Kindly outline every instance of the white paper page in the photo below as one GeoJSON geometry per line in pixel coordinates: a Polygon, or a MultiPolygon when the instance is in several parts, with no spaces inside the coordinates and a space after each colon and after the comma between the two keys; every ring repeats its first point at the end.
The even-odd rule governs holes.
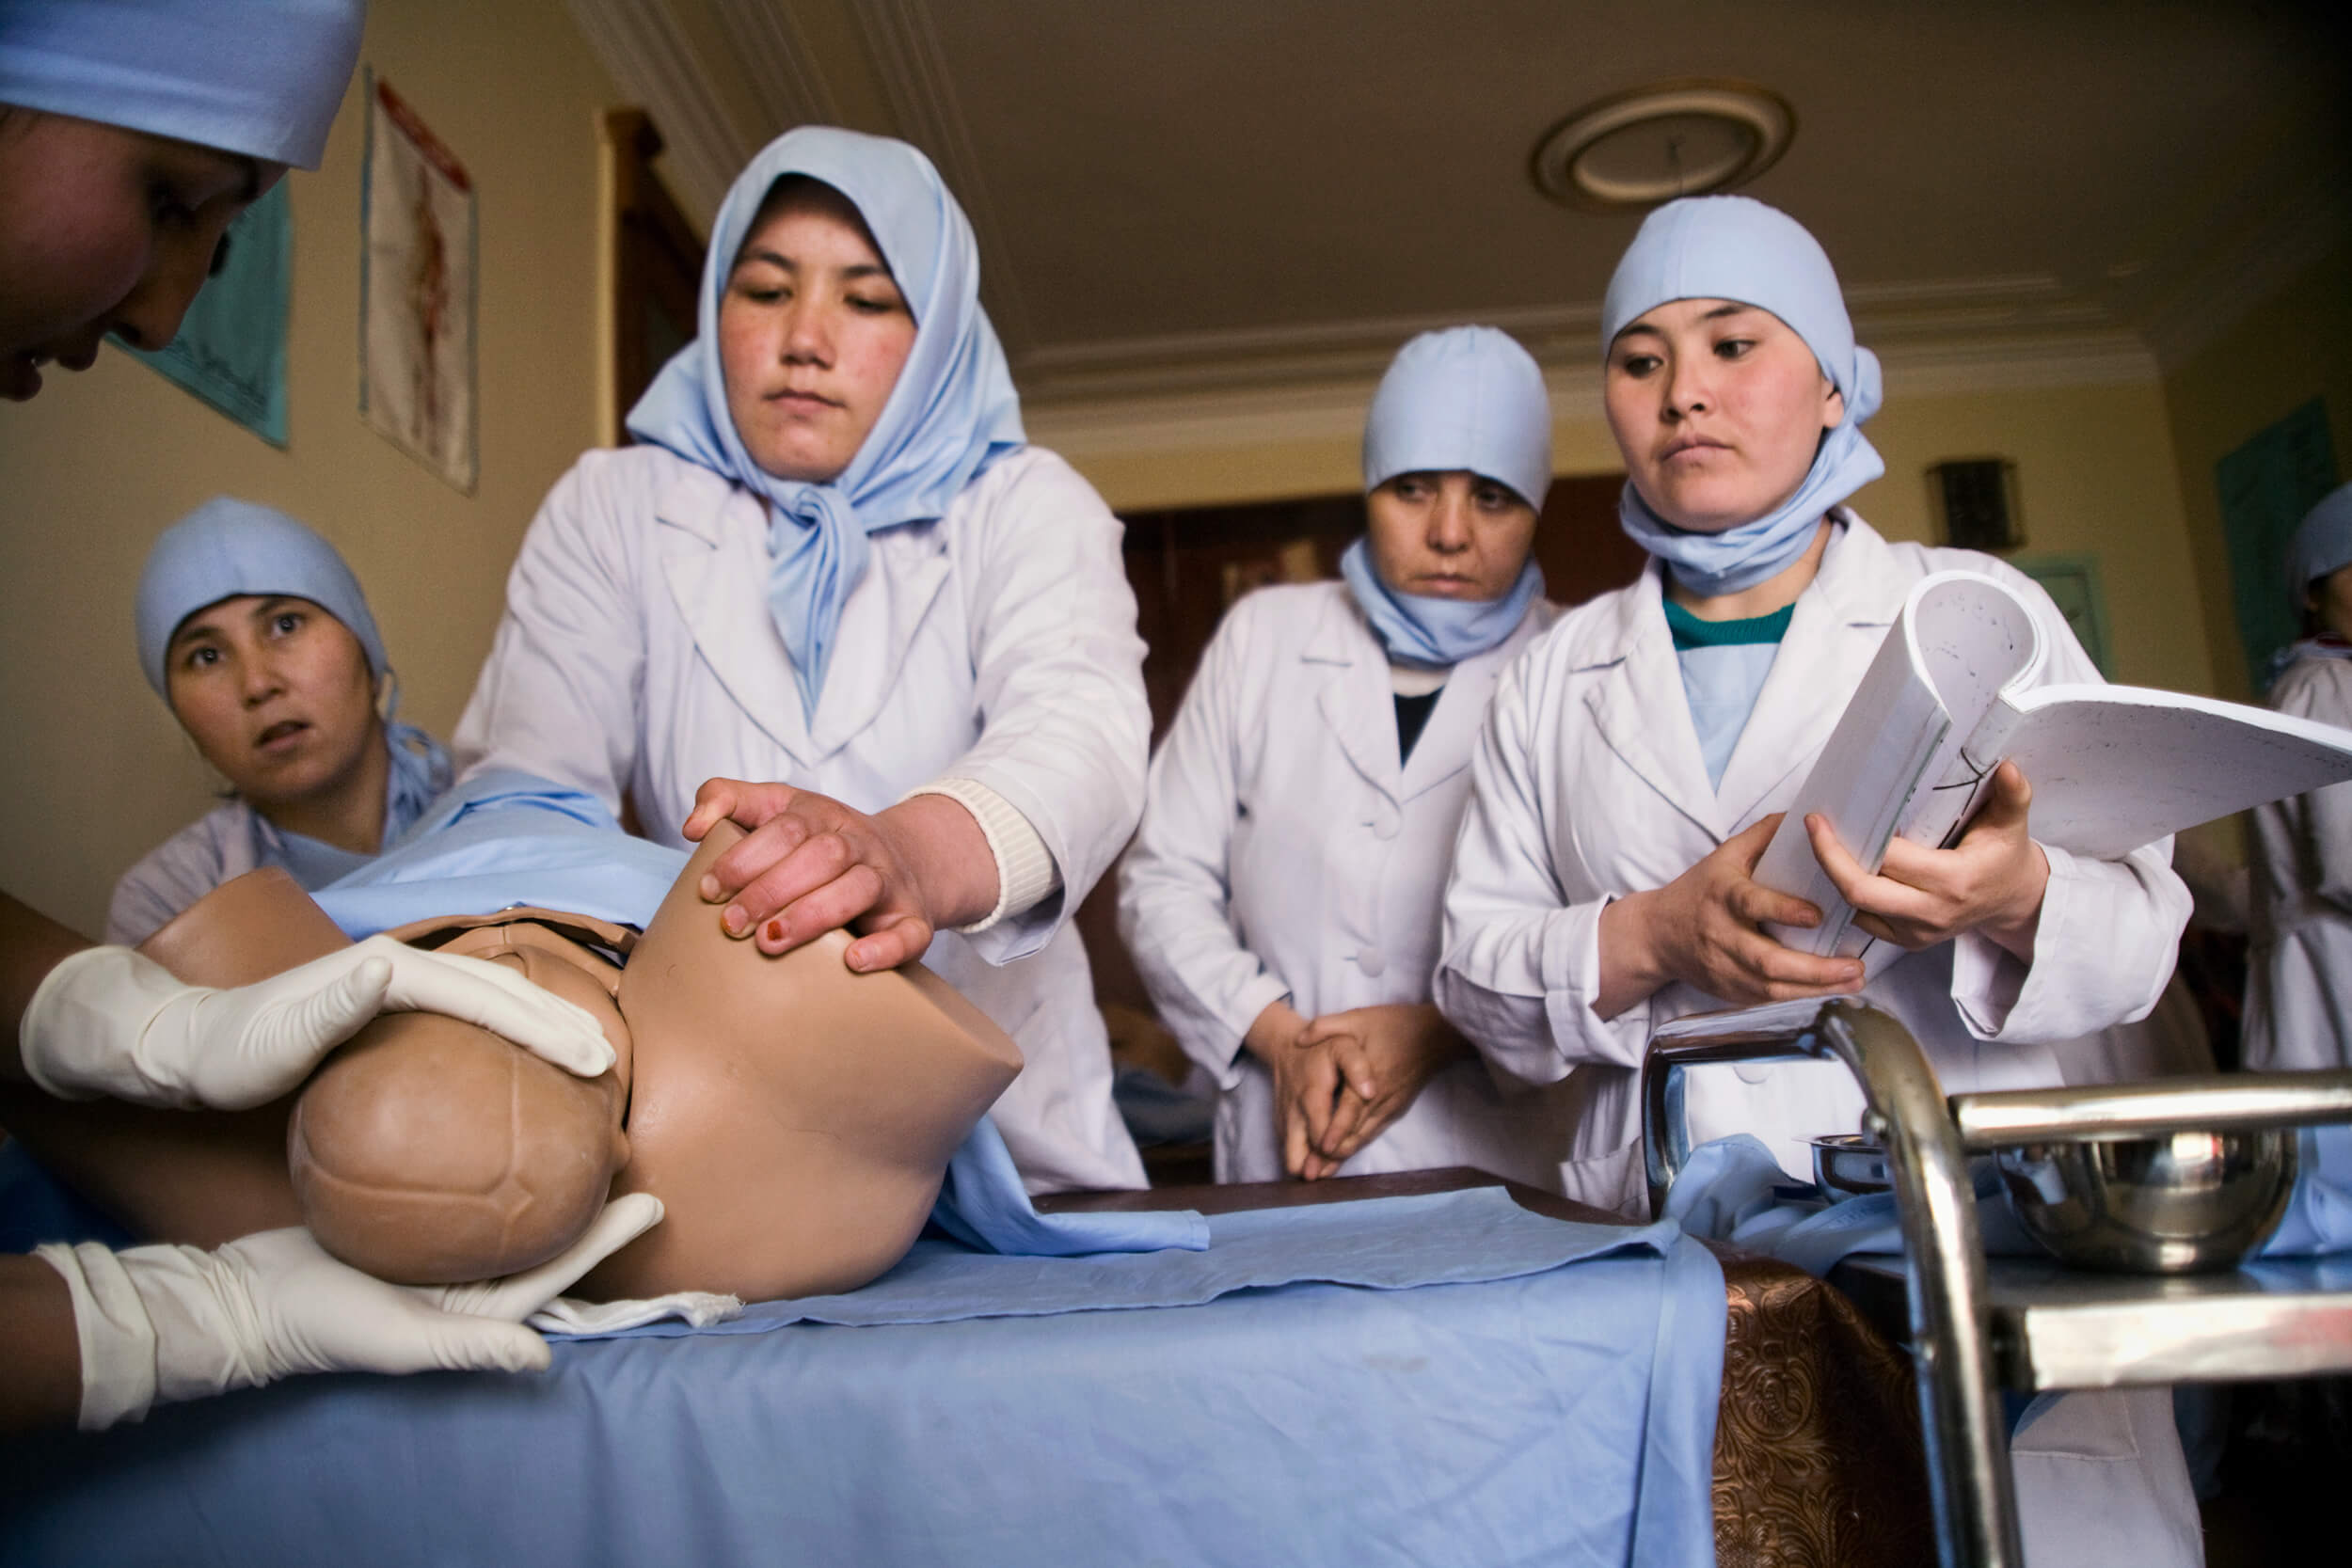
{"type": "Polygon", "coordinates": [[[1915,675],[1899,623],[1888,634],[1801,791],[1756,866],[1755,879],[1766,886],[1805,900],[1823,911],[1822,925],[1812,929],[1769,925],[1767,933],[1790,947],[1820,954],[1834,952],[1853,914],[1815,858],[1803,823],[1806,813],[1823,814],[1845,842],[1874,865],[1893,830],[1896,816],[1949,728],[1949,720],[1929,685],[1915,675]]]}
{"type": "Polygon", "coordinates": [[[1823,923],[1811,930],[1770,925],[1767,932],[1790,947],[1820,954],[1862,952],[1870,939],[1850,928],[1853,912],[1815,860],[1804,825],[1806,815],[1820,814],[1857,861],[1875,871],[1896,832],[1918,842],[1939,843],[1972,803],[1979,773],[1963,753],[1963,743],[2006,686],[2031,678],[2043,656],[2039,629],[2025,603],[2001,583],[1973,572],[1933,573],[1915,585],[1876,657],[1756,869],[1757,881],[1811,902],[1823,912],[1823,923]]]}
{"type": "Polygon", "coordinates": [[[2015,759],[2033,791],[2028,831],[2036,840],[2088,856],[2110,860],[2164,836],[2232,813],[2352,778],[2352,731],[2264,709],[2164,690],[2086,684],[2051,686],[2011,695],[1987,721],[1984,737],[1991,754],[2015,759]]]}
{"type": "Polygon", "coordinates": [[[1743,1008],[1684,1015],[1655,1027],[1650,1037],[1653,1043],[1727,1035],[1800,1035],[1812,1027],[1826,1003],[1822,998],[1808,998],[1790,1001],[1761,1004],[1743,1008]]]}

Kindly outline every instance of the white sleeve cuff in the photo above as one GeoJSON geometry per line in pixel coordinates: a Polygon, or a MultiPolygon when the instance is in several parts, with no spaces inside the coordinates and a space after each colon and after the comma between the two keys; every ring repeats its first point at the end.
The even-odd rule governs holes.
{"type": "Polygon", "coordinates": [[[979,826],[995,863],[1000,892],[995,905],[984,919],[955,929],[965,935],[977,935],[1045,901],[1061,884],[1060,872],[1043,840],[1027,819],[997,792],[976,780],[950,777],[938,780],[908,792],[903,800],[925,795],[946,796],[965,807],[979,826]]]}

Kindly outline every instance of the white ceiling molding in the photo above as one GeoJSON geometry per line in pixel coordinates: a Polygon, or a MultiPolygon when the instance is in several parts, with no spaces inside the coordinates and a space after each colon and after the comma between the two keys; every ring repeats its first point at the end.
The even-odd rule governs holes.
{"type": "MultiPolygon", "coordinates": [[[[1165,397],[1189,398],[1310,387],[1369,387],[1402,343],[1416,333],[1468,323],[1495,325],[1516,336],[1546,367],[1581,371],[1599,358],[1597,303],[1212,331],[1040,347],[1019,357],[1013,366],[1025,398],[1037,405],[1145,404],[1165,397]]],[[[1860,339],[1906,373],[1929,376],[1938,390],[1987,389],[1998,386],[2091,385],[2150,378],[2156,371],[2145,344],[2116,322],[2106,309],[2043,274],[1856,286],[1846,293],[1860,339]]]]}
{"type": "Polygon", "coordinates": [[[2269,208],[2263,222],[2234,245],[2221,247],[2185,270],[2164,303],[2151,314],[2146,334],[2165,372],[2179,369],[2345,239],[2352,227],[2340,182],[2332,177],[2311,183],[2269,208]]]}
{"type": "Polygon", "coordinates": [[[740,53],[751,86],[770,121],[771,135],[805,123],[838,124],[842,119],[839,106],[790,10],[781,0],[708,0],[719,22],[740,53]]]}
{"type": "Polygon", "coordinates": [[[2074,387],[2153,384],[2162,373],[2155,355],[2136,333],[2118,328],[2084,333],[2045,333],[1891,344],[1880,349],[1888,400],[2074,387]]]}
{"type": "Polygon", "coordinates": [[[707,221],[716,212],[733,180],[754,150],[750,138],[725,115],[709,87],[706,66],[662,0],[569,0],[570,12],[597,57],[621,89],[648,112],[662,137],[678,198],[694,214],[707,221]]]}
{"type": "MultiPolygon", "coordinates": [[[[1322,375],[1212,388],[1093,396],[1036,395],[1025,379],[1024,418],[1031,439],[1073,459],[1229,451],[1289,443],[1358,439],[1374,388],[1397,339],[1391,338],[1389,350],[1353,373],[1322,375]]],[[[2093,333],[2036,335],[1890,346],[1883,356],[1890,398],[1917,398],[2068,387],[2153,383],[2160,375],[2155,356],[2136,335],[2119,329],[2093,333]]],[[[1602,419],[1597,345],[1589,356],[1545,370],[1555,421],[1596,424],[1602,419]]]]}
{"type": "Polygon", "coordinates": [[[848,0],[848,5],[873,62],[890,110],[906,135],[933,157],[973,224],[983,259],[982,279],[990,314],[1009,354],[1017,357],[1035,339],[1032,317],[1017,277],[1008,263],[1012,251],[997,220],[976,149],[953,87],[952,73],[924,0],[848,0]]]}

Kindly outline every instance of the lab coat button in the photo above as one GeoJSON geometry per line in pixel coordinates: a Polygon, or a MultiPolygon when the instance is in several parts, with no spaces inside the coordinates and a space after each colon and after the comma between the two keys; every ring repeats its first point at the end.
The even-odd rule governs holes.
{"type": "Polygon", "coordinates": [[[1359,950],[1356,956],[1357,961],[1362,974],[1369,977],[1378,977],[1385,968],[1383,957],[1377,949],[1366,947],[1359,950]]]}
{"type": "Polygon", "coordinates": [[[1395,816],[1384,815],[1375,819],[1373,825],[1373,830],[1376,837],[1383,841],[1394,840],[1400,831],[1401,823],[1395,816]]]}

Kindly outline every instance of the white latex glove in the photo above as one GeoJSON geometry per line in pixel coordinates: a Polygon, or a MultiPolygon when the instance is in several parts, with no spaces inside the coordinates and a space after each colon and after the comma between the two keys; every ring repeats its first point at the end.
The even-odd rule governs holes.
{"type": "Polygon", "coordinates": [[[383,1283],[329,1257],[302,1227],[262,1232],[208,1253],[185,1246],[143,1246],[116,1254],[93,1243],[43,1245],[36,1253],[66,1277],[73,1302],[84,1388],[79,1425],[92,1431],[143,1417],[151,1404],[204,1397],[302,1373],[344,1370],[397,1374],[434,1370],[536,1370],[550,1364],[545,1340],[520,1323],[609,1255],[660,1221],[663,1207],[651,1194],[633,1194],[610,1203],[578,1242],[546,1265],[506,1278],[462,1286],[414,1289],[383,1283]]]}
{"type": "Polygon", "coordinates": [[[476,958],[427,952],[378,936],[253,985],[226,990],[187,985],[128,947],[98,947],[74,954],[49,972],[25,1012],[19,1035],[24,1063],[37,1085],[61,1099],[114,1098],[165,1107],[239,1110],[265,1103],[298,1085],[324,1056],[382,1011],[435,1011],[481,1026],[576,1074],[592,1077],[612,1067],[614,1053],[593,1016],[503,966],[476,958]]]}

